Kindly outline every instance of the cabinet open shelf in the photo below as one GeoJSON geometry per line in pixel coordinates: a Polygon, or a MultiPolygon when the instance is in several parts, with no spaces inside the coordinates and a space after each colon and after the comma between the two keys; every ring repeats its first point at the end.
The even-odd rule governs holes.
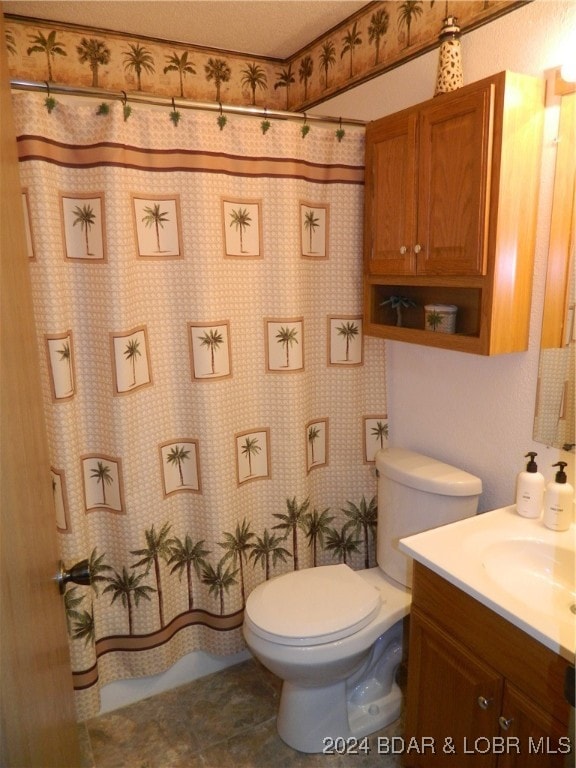
{"type": "Polygon", "coordinates": [[[387,301],[392,297],[404,297],[415,304],[402,309],[402,318],[401,327],[435,332],[431,328],[426,326],[424,307],[429,304],[448,304],[457,306],[455,334],[478,337],[480,329],[481,288],[454,288],[411,285],[392,285],[370,284],[371,295],[369,304],[372,309],[369,322],[374,324],[397,327],[397,313],[387,301]]]}
{"type": "Polygon", "coordinates": [[[480,351],[482,293],[482,286],[455,286],[419,284],[400,279],[396,282],[384,282],[380,279],[367,277],[365,281],[365,323],[367,333],[385,338],[422,344],[461,351],[476,352],[480,351]],[[426,326],[424,307],[429,304],[449,304],[457,306],[455,333],[451,334],[435,331],[426,326]],[[397,326],[397,312],[391,305],[385,303],[391,297],[402,297],[415,304],[402,309],[402,326],[397,326]]]}

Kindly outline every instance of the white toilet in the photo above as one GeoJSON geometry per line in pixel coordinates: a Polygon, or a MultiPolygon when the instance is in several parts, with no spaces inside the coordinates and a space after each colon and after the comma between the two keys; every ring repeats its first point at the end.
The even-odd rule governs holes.
{"type": "Polygon", "coordinates": [[[408,450],[391,448],[377,452],[378,488],[377,567],[357,572],[343,564],[316,567],[289,573],[262,583],[252,591],[247,600],[243,631],[248,646],[256,658],[283,681],[277,724],[279,735],[290,746],[303,752],[321,752],[337,739],[361,738],[382,728],[399,717],[401,708],[401,692],[394,678],[402,657],[403,618],[409,613],[412,562],[397,547],[400,538],[474,515],[483,485],[477,477],[451,466],[408,450]]]}

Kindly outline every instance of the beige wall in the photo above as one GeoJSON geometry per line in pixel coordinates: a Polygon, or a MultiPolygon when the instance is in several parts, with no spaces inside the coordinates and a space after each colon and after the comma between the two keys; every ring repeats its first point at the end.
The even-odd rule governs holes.
{"type": "MultiPolygon", "coordinates": [[[[558,108],[548,107],[546,113],[529,351],[493,358],[486,358],[395,342],[387,343],[387,380],[391,443],[418,450],[457,464],[481,477],[485,485],[479,508],[486,510],[513,503],[516,473],[523,468],[523,455],[530,450],[538,451],[538,464],[548,480],[552,475],[551,465],[560,458],[574,462],[574,454],[565,454],[532,441],[533,420],[539,353],[539,346],[555,155],[554,139],[558,116],[558,108]]],[[[560,65],[576,48],[576,5],[573,1],[537,0],[463,37],[462,44],[465,83],[471,82],[505,69],[541,76],[549,69],[560,65]]],[[[323,104],[316,111],[348,118],[374,119],[433,97],[438,53],[432,52],[323,104]]]]}

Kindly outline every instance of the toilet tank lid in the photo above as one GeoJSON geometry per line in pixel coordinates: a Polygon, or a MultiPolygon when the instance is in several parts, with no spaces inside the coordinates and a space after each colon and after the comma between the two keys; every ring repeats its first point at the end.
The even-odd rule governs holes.
{"type": "Polygon", "coordinates": [[[435,459],[406,449],[396,448],[388,448],[376,452],[376,465],[378,472],[388,478],[408,487],[431,493],[450,496],[476,496],[482,493],[482,481],[477,477],[465,471],[435,459]]]}

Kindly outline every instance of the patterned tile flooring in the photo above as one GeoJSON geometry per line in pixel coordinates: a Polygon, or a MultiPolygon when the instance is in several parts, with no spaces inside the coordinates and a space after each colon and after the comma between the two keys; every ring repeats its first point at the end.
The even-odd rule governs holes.
{"type": "Polygon", "coordinates": [[[315,768],[321,765],[330,768],[399,768],[401,757],[383,753],[384,740],[378,741],[378,737],[400,736],[401,724],[397,721],[369,738],[369,751],[343,755],[304,754],[287,747],[277,734],[275,722],[281,682],[254,660],[248,660],[172,690],[92,719],[79,725],[83,757],[82,768],[232,768],[315,768]]]}

